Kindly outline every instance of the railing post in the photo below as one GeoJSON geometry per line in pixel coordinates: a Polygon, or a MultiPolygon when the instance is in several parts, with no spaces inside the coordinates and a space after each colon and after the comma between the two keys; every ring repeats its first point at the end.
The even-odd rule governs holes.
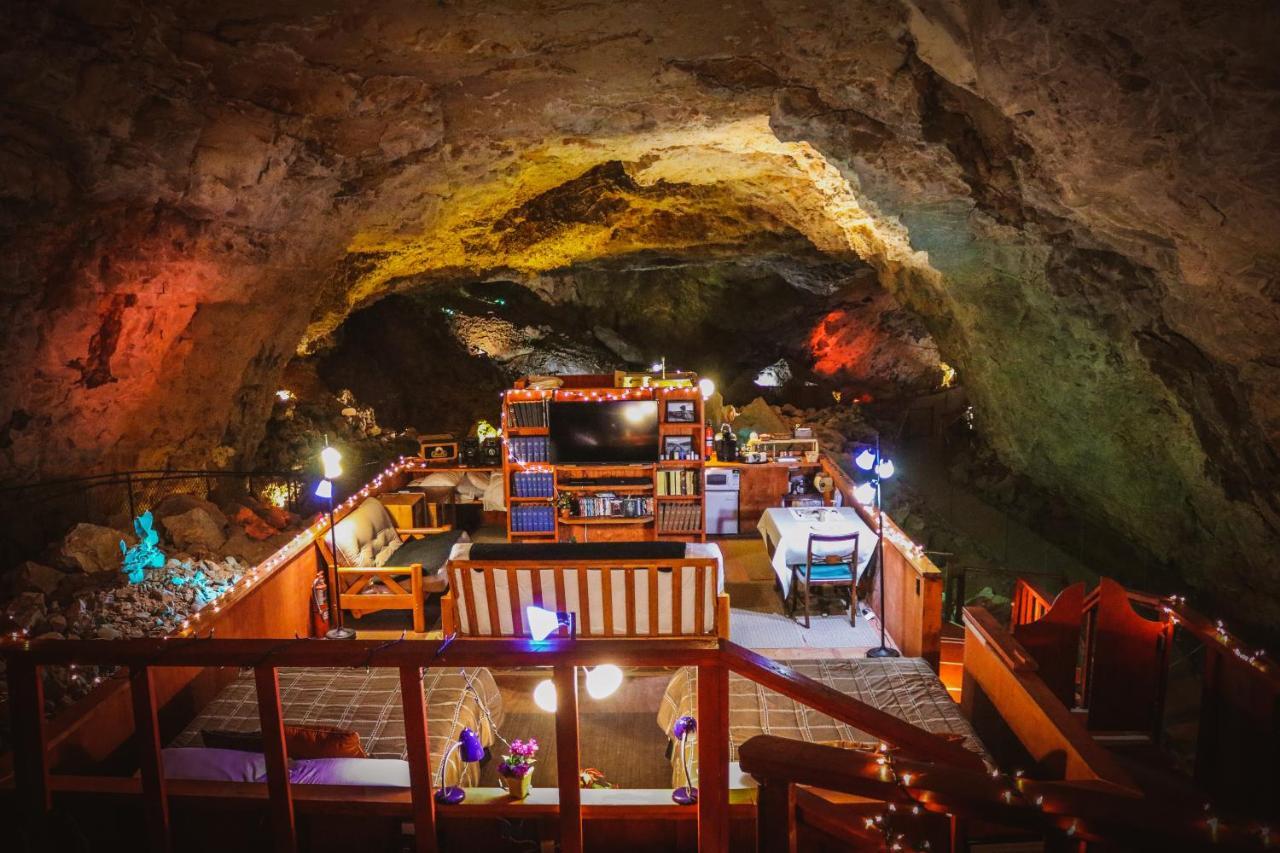
{"type": "Polygon", "coordinates": [[[729,840],[728,779],[729,750],[728,745],[728,671],[721,663],[698,667],[697,713],[698,729],[698,853],[727,853],[729,840]]]}
{"type": "Polygon", "coordinates": [[[411,794],[415,835],[415,850],[419,853],[436,853],[438,847],[434,798],[431,783],[430,755],[425,700],[421,667],[400,668],[400,679],[411,787],[411,794]]]}
{"type": "Polygon", "coordinates": [[[130,673],[130,685],[144,803],[149,849],[165,853],[172,850],[169,812],[163,766],[155,689],[151,668],[144,666],[133,666],[130,673]]]}
{"type": "Polygon", "coordinates": [[[797,846],[795,816],[795,785],[789,782],[764,779],[760,782],[757,794],[757,840],[756,849],[762,853],[795,853],[797,846]]]}
{"type": "Polygon", "coordinates": [[[45,739],[44,696],[40,667],[18,656],[10,656],[7,661],[7,675],[13,744],[14,773],[19,801],[32,826],[38,826],[51,809],[52,803],[45,739]]]}
{"type": "Polygon", "coordinates": [[[560,664],[555,666],[554,679],[556,690],[556,741],[560,828],[560,850],[564,853],[583,853],[583,834],[579,780],[580,769],[577,677],[576,666],[560,664]]]}
{"type": "Polygon", "coordinates": [[[277,671],[274,666],[259,666],[254,669],[256,691],[263,742],[263,747],[268,779],[269,803],[275,838],[275,849],[280,853],[294,853],[297,849],[297,834],[288,771],[288,764],[277,671]]]}

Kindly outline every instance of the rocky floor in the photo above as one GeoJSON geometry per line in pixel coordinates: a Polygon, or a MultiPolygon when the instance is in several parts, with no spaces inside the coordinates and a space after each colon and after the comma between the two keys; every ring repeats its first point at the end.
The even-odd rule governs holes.
{"type": "MultiPolygon", "coordinates": [[[[133,583],[123,570],[124,548],[138,545],[138,535],[98,525],[77,523],[60,542],[51,544],[40,561],[28,561],[4,576],[0,599],[0,635],[46,639],[114,639],[168,636],[183,631],[193,616],[228,594],[260,561],[290,541],[301,527],[297,516],[247,496],[218,505],[193,495],[172,495],[153,508],[153,522],[163,562],[144,571],[140,582],[133,583]]],[[[69,668],[49,667],[44,670],[46,710],[53,714],[86,696],[110,671],[84,666],[69,668]]],[[[0,706],[8,699],[0,661],[0,706]]]]}

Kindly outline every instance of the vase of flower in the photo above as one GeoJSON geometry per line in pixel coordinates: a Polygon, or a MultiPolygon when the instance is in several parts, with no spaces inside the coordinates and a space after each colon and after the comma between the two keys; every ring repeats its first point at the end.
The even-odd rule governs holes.
{"type": "Polygon", "coordinates": [[[533,771],[536,763],[536,754],[539,748],[536,739],[531,738],[527,741],[515,740],[509,744],[509,754],[505,755],[498,769],[498,773],[501,783],[512,799],[524,799],[529,795],[533,771]]]}

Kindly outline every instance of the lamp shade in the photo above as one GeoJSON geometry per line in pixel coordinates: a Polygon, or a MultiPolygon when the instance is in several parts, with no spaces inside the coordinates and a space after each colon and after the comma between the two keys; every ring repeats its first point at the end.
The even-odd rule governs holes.
{"type": "Polygon", "coordinates": [[[677,740],[681,740],[687,736],[696,732],[697,726],[695,718],[691,716],[686,715],[678,718],[673,725],[672,732],[673,737],[677,740]]]}
{"type": "Polygon", "coordinates": [[[868,482],[859,485],[854,489],[853,494],[854,498],[861,504],[865,505],[869,505],[875,500],[875,484],[868,482]]]}
{"type": "Polygon", "coordinates": [[[602,664],[588,671],[586,677],[586,690],[593,699],[603,699],[614,693],[621,686],[623,679],[623,671],[614,664],[602,664]]]}
{"type": "Polygon", "coordinates": [[[485,749],[478,734],[468,727],[464,727],[459,736],[462,759],[465,762],[473,763],[481,761],[484,757],[485,749]]]}
{"type": "Polygon", "coordinates": [[[533,694],[533,698],[536,705],[542,710],[548,713],[555,713],[557,706],[557,692],[554,682],[548,679],[540,682],[535,688],[533,694]]]}
{"type": "Polygon", "coordinates": [[[892,460],[884,459],[876,466],[876,473],[879,478],[884,479],[890,479],[893,475],[895,470],[892,460]]]}
{"type": "Polygon", "coordinates": [[[709,378],[704,377],[699,380],[698,386],[702,397],[705,400],[709,398],[714,394],[716,387],[714,381],[709,378]]]}
{"type": "Polygon", "coordinates": [[[341,454],[337,449],[327,445],[321,452],[321,460],[323,468],[323,476],[329,480],[336,479],[342,475],[341,458],[341,454]]]}
{"type": "Polygon", "coordinates": [[[331,499],[333,495],[333,488],[332,481],[328,479],[322,479],[317,485],[314,493],[316,497],[326,500],[331,499]]]}
{"type": "Polygon", "coordinates": [[[551,611],[535,606],[528,606],[526,610],[526,620],[532,639],[536,641],[544,640],[558,629],[562,623],[560,616],[557,612],[551,611]]]}
{"type": "Polygon", "coordinates": [[[864,471],[870,471],[875,464],[876,458],[874,453],[869,449],[864,448],[854,459],[855,465],[860,469],[864,471]]]}

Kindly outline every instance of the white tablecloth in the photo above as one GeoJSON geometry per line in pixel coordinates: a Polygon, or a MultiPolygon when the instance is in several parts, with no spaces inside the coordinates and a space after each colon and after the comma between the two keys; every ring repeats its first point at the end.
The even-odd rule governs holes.
{"type": "MultiPolygon", "coordinates": [[[[857,569],[859,578],[865,570],[874,551],[877,538],[875,531],[863,521],[854,509],[848,507],[822,508],[770,508],[766,510],[758,525],[766,549],[771,555],[771,563],[781,586],[783,599],[789,594],[792,577],[791,566],[806,563],[809,533],[828,535],[859,533],[857,569]]],[[[819,556],[847,552],[848,544],[839,542],[829,543],[815,543],[814,553],[819,556]]]]}

